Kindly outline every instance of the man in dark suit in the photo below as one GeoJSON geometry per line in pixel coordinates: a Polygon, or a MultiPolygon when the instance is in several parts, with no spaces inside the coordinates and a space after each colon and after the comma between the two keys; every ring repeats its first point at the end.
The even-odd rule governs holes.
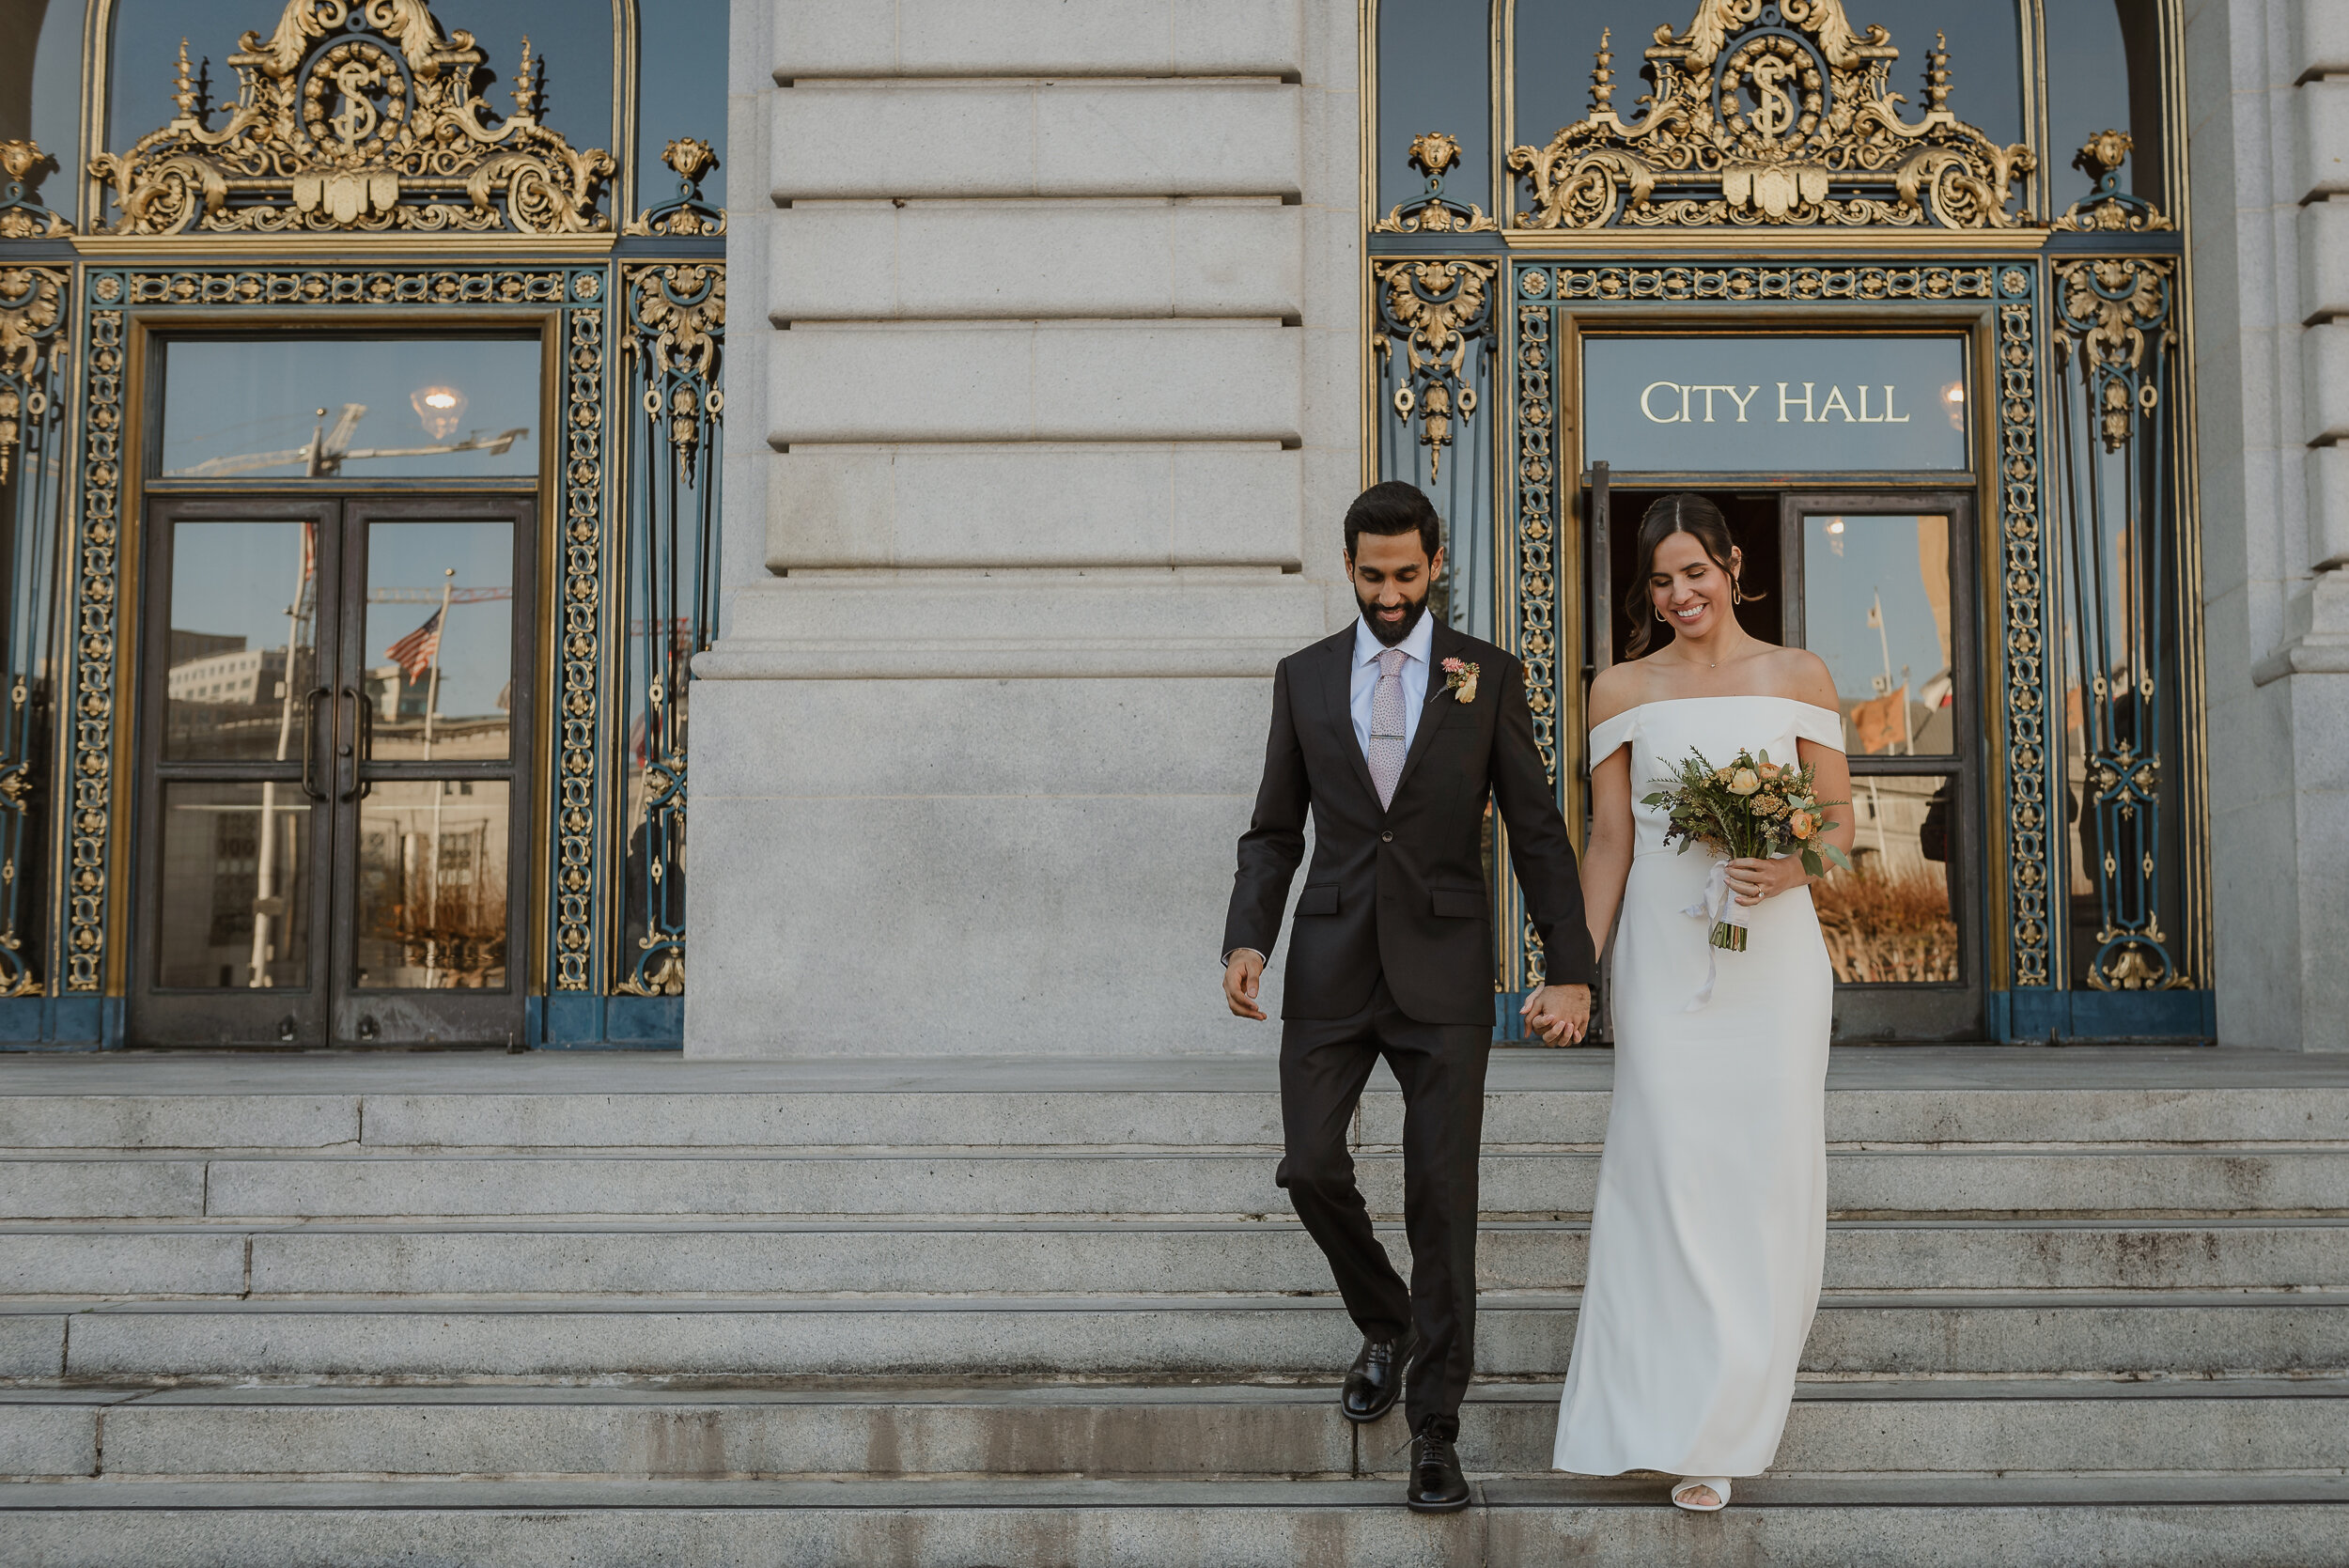
{"type": "Polygon", "coordinates": [[[1384,1416],[1406,1380],[1413,1445],[1407,1504],[1424,1513],[1464,1508],[1470,1498],[1454,1452],[1459,1406],[1472,1374],[1478,1172],[1485,1073],[1495,1023],[1492,902],[1482,867],[1486,802],[1497,803],[1529,915],[1543,942],[1548,981],[1523,1010],[1548,1044],[1579,1040],[1587,1024],[1595,960],[1582,906],[1575,854],[1536,745],[1521,661],[1425,616],[1428,591],[1441,570],[1440,525],[1431,504],[1414,486],[1388,481],[1361,494],[1346,515],[1346,563],[1361,618],[1279,664],[1264,774],[1250,830],[1242,836],[1223,943],[1226,1001],[1235,1015],[1263,1019],[1256,997],[1313,813],[1315,853],[1297,906],[1286,972],[1281,1072],[1285,1153],[1275,1178],[1327,1257],[1363,1343],[1340,1399],[1346,1417],[1365,1422],[1384,1416]],[[1383,1054],[1403,1089],[1407,1228],[1413,1264],[1408,1291],[1377,1238],[1356,1183],[1346,1133],[1370,1070],[1383,1054]]]}

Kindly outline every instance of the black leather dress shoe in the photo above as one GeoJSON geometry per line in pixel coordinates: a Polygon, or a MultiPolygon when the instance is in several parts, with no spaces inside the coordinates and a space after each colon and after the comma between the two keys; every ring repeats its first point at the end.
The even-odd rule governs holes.
{"type": "Polygon", "coordinates": [[[1406,1500],[1410,1511],[1428,1513],[1450,1513],[1468,1508],[1471,1493],[1461,1472],[1453,1439],[1436,1435],[1431,1426],[1413,1438],[1406,1500]]]}
{"type": "Polygon", "coordinates": [[[1403,1389],[1405,1369],[1416,1337],[1408,1335],[1396,1341],[1378,1341],[1367,1338],[1345,1378],[1341,1397],[1342,1411],[1346,1418],[1357,1422],[1375,1422],[1391,1411],[1403,1389]]]}

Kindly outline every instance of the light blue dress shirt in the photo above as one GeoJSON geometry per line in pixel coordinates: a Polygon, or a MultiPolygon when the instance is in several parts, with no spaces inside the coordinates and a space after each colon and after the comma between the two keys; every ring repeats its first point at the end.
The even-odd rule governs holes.
{"type": "MultiPolygon", "coordinates": [[[[1398,647],[1408,656],[1400,675],[1405,694],[1405,738],[1407,754],[1416,736],[1428,689],[1434,623],[1431,613],[1423,613],[1398,647]]],[[[1377,655],[1385,650],[1366,620],[1359,617],[1355,628],[1354,657],[1350,689],[1350,710],[1357,740],[1367,757],[1374,691],[1378,675],[1377,655]]]]}

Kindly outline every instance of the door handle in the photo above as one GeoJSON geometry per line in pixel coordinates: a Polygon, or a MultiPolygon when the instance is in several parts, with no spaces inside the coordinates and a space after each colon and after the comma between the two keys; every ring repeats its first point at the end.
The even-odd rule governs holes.
{"type": "Polygon", "coordinates": [[[316,745],[315,718],[319,698],[332,696],[331,689],[320,686],[311,690],[303,699],[303,724],[301,786],[305,797],[315,802],[323,803],[327,799],[326,794],[318,788],[314,780],[314,764],[316,745]]]}
{"type": "Polygon", "coordinates": [[[358,699],[359,731],[359,753],[354,768],[354,778],[357,782],[355,799],[365,799],[371,793],[372,781],[360,775],[358,768],[372,760],[375,717],[374,705],[366,699],[363,690],[353,689],[358,699]]]}
{"type": "Polygon", "coordinates": [[[346,787],[338,776],[337,798],[346,802],[363,799],[371,791],[371,782],[362,777],[362,768],[372,753],[373,710],[361,687],[345,685],[337,698],[337,758],[349,760],[349,782],[346,787]],[[343,699],[350,700],[353,707],[353,722],[350,740],[341,740],[339,726],[339,708],[343,699]]]}

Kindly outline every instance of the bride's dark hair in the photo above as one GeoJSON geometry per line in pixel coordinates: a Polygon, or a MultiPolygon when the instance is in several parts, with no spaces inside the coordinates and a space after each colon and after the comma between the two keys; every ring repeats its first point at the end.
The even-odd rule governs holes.
{"type": "Polygon", "coordinates": [[[1627,656],[1636,659],[1647,653],[1657,622],[1650,612],[1649,582],[1657,549],[1671,536],[1685,533],[1696,538],[1703,551],[1734,582],[1733,601],[1762,597],[1758,591],[1743,588],[1732,561],[1735,547],[1726,521],[1716,505],[1701,494],[1675,491],[1654,502],[1641,517],[1635,552],[1640,565],[1622,603],[1631,627],[1626,647],[1627,656]]]}

